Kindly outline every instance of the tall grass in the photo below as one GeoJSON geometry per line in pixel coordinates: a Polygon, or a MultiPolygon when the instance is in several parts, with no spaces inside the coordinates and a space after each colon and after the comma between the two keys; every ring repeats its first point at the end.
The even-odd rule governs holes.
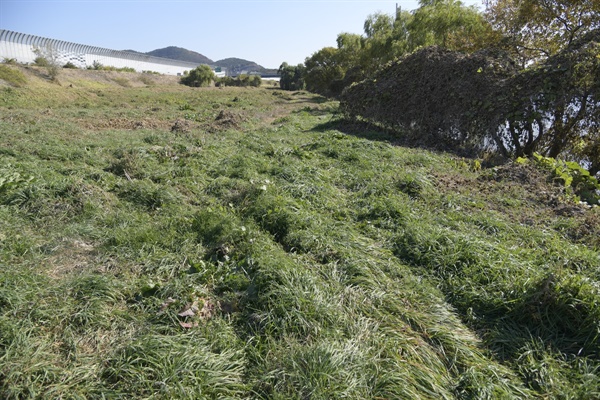
{"type": "Polygon", "coordinates": [[[574,211],[567,221],[542,200],[552,192],[560,207],[574,207],[558,189],[539,181],[543,194],[510,179],[510,166],[476,172],[454,156],[391,145],[394,138],[377,131],[345,129],[332,114],[337,104],[303,93],[281,97],[267,88],[190,89],[179,85],[124,89],[111,82],[75,85],[71,89],[32,79],[25,88],[15,88],[0,113],[0,398],[262,398],[266,399],[395,398],[417,399],[594,398],[599,396],[598,363],[598,250],[584,234],[575,242],[567,232],[583,232],[584,223],[597,217],[598,209],[574,211]],[[236,124],[223,126],[217,118],[221,110],[235,110],[236,124]],[[189,121],[185,129],[170,129],[180,120],[189,121]]]}

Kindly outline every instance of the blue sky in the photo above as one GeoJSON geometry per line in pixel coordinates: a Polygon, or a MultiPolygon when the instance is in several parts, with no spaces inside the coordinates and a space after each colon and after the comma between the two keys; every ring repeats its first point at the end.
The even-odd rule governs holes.
{"type": "MultiPolygon", "coordinates": [[[[169,46],[176,46],[199,52],[213,60],[235,57],[251,60],[270,68],[277,68],[284,61],[293,64],[303,62],[306,57],[326,46],[335,46],[337,34],[344,32],[362,34],[363,23],[368,15],[377,12],[393,13],[397,4],[408,11],[419,7],[416,0],[377,1],[329,0],[282,0],[278,1],[268,0],[175,0],[171,1],[129,0],[0,0],[0,28],[55,39],[118,50],[130,49],[145,52],[169,46]]],[[[482,0],[463,0],[463,4],[481,6],[482,0]]]]}

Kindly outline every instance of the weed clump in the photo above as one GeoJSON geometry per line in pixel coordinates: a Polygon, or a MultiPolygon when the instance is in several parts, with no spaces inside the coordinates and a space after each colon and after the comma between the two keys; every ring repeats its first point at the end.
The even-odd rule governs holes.
{"type": "Polygon", "coordinates": [[[10,85],[16,87],[22,87],[27,83],[27,79],[23,73],[19,70],[14,68],[7,65],[0,64],[0,80],[4,81],[10,85]]]}

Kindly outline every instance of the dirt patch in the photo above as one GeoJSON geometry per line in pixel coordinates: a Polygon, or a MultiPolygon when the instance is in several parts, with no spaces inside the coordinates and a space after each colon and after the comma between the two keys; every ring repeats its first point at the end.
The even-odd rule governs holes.
{"type": "Polygon", "coordinates": [[[55,256],[51,256],[46,263],[49,267],[48,271],[48,275],[53,278],[58,279],[75,272],[82,271],[87,269],[94,264],[94,258],[96,254],[94,246],[92,244],[79,240],[66,240],[60,247],[60,251],[57,251],[55,256]]]}
{"type": "Polygon", "coordinates": [[[213,122],[208,123],[205,129],[209,132],[213,133],[222,131],[230,129],[239,129],[243,123],[247,121],[247,119],[244,115],[236,113],[232,111],[228,110],[221,110],[215,118],[213,122]]]}
{"type": "Polygon", "coordinates": [[[239,127],[242,122],[244,122],[244,118],[240,115],[235,113],[228,110],[221,110],[215,119],[215,121],[217,124],[226,128],[235,128],[239,127]]]}
{"type": "Polygon", "coordinates": [[[459,192],[472,194],[474,202],[479,210],[483,204],[485,209],[495,211],[523,224],[538,226],[543,229],[552,229],[558,231],[572,242],[581,243],[594,247],[600,247],[600,207],[591,208],[584,204],[577,203],[568,194],[565,188],[560,184],[553,182],[549,174],[530,165],[522,165],[514,163],[510,163],[498,167],[482,170],[478,177],[469,178],[458,174],[435,174],[434,182],[437,189],[443,193],[459,192]]]}
{"type": "Polygon", "coordinates": [[[176,133],[188,133],[192,128],[193,127],[191,122],[183,119],[177,119],[173,124],[171,127],[171,132],[176,133]]]}

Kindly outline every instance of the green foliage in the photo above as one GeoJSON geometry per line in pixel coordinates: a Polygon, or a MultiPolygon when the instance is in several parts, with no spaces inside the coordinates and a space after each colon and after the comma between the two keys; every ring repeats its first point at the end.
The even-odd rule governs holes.
{"type": "Polygon", "coordinates": [[[278,71],[280,78],[280,88],[284,90],[295,91],[304,89],[305,85],[305,67],[302,63],[296,66],[291,66],[284,62],[280,67],[278,71]]]}
{"type": "Polygon", "coordinates": [[[46,58],[39,56],[34,59],[34,65],[41,67],[47,67],[49,64],[48,60],[46,58]]]}
{"type": "Polygon", "coordinates": [[[475,7],[465,7],[462,2],[454,0],[443,1],[422,1],[419,8],[411,12],[399,10],[395,15],[376,13],[368,16],[364,23],[364,36],[345,33],[340,34],[337,39],[337,48],[323,48],[305,60],[307,89],[328,96],[339,96],[344,89],[354,83],[371,76],[381,67],[394,60],[427,46],[439,46],[443,48],[468,52],[479,50],[496,41],[496,35],[490,25],[475,7]]]}
{"type": "Polygon", "coordinates": [[[528,155],[538,152],[546,156],[572,158],[588,163],[592,174],[600,170],[600,159],[597,154],[600,138],[596,123],[600,110],[599,104],[600,88],[597,83],[600,60],[597,56],[600,39],[600,31],[594,31],[537,65],[523,70],[506,52],[482,51],[467,55],[438,48],[426,48],[382,68],[373,77],[349,88],[342,98],[341,106],[350,116],[365,118],[370,121],[388,126],[400,132],[428,137],[433,141],[445,140],[454,145],[473,145],[481,150],[491,145],[505,157],[528,155]]]}
{"type": "Polygon", "coordinates": [[[106,71],[125,72],[136,72],[135,68],[129,67],[122,67],[106,66],[96,60],[95,59],[92,65],[93,66],[88,66],[87,69],[97,70],[102,71],[106,71]]]}
{"type": "Polygon", "coordinates": [[[188,75],[184,76],[180,79],[180,83],[189,86],[195,87],[199,87],[210,86],[215,79],[215,75],[211,68],[207,65],[201,65],[196,68],[190,71],[188,75]]]}
{"type": "Polygon", "coordinates": [[[216,78],[215,85],[219,87],[229,86],[240,87],[258,87],[262,84],[262,79],[260,75],[240,75],[237,77],[226,77],[216,78]]]}
{"type": "Polygon", "coordinates": [[[598,209],[565,202],[564,189],[548,184],[536,168],[508,164],[492,169],[440,152],[397,146],[392,134],[334,119],[338,104],[305,92],[287,94],[267,88],[195,91],[176,84],[123,89],[106,82],[86,81],[90,74],[73,71],[80,100],[73,100],[73,91],[31,77],[26,89],[10,88],[10,104],[1,104],[0,147],[0,398],[142,398],[397,399],[598,398],[600,394],[598,259],[598,209]],[[251,116],[240,128],[216,129],[228,115],[251,116]],[[185,132],[167,129],[191,113],[190,128],[185,132]],[[139,122],[153,121],[142,130],[130,129],[139,122]]]}
{"type": "Polygon", "coordinates": [[[486,17],[502,37],[500,44],[515,55],[524,66],[528,63],[542,61],[566,48],[598,28],[598,20],[600,20],[600,5],[597,1],[565,0],[491,0],[486,2],[486,17]]]}
{"type": "Polygon", "coordinates": [[[64,67],[62,68],[71,69],[78,69],[78,67],[76,65],[69,61],[70,62],[68,62],[62,66],[64,67]]]}
{"type": "Polygon", "coordinates": [[[6,65],[0,65],[0,79],[15,87],[20,87],[24,85],[27,81],[25,75],[20,71],[16,69],[10,67],[6,65]]]}
{"type": "MultiPolygon", "coordinates": [[[[591,205],[600,205],[600,184],[597,178],[591,175],[589,171],[580,166],[578,162],[559,160],[549,157],[545,157],[534,152],[533,159],[537,165],[553,174],[553,178],[559,181],[566,187],[570,187],[581,200],[591,205]]],[[[526,164],[529,160],[525,158],[518,158],[516,162],[522,164],[526,164]]]]}
{"type": "Polygon", "coordinates": [[[0,204],[7,204],[12,202],[13,200],[12,194],[18,189],[25,187],[29,182],[33,181],[34,177],[24,175],[9,164],[7,166],[0,168],[0,204]]]}
{"type": "Polygon", "coordinates": [[[88,67],[88,69],[101,70],[102,70],[104,66],[98,60],[94,60],[91,67],[88,67]]]}
{"type": "Polygon", "coordinates": [[[310,57],[306,58],[305,63],[306,70],[305,77],[306,87],[309,91],[330,97],[340,94],[343,87],[342,80],[344,77],[344,71],[339,59],[339,53],[337,49],[330,47],[326,47],[315,53],[310,57]]]}

